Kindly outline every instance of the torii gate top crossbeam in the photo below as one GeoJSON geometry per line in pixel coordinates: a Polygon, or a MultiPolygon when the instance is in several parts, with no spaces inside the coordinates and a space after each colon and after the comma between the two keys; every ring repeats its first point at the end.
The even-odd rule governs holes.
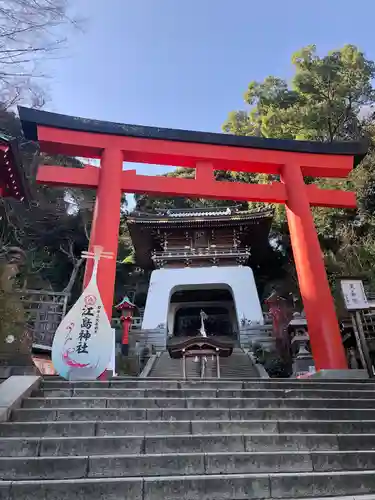
{"type": "Polygon", "coordinates": [[[124,161],[188,167],[196,168],[196,162],[210,162],[215,169],[236,171],[259,172],[278,174],[285,163],[298,163],[304,175],[319,177],[346,177],[355,164],[360,162],[367,151],[367,142],[342,142],[328,143],[305,141],[270,139],[191,131],[123,124],[87,119],[20,107],[19,113],[26,138],[30,140],[38,140],[43,151],[53,154],[63,154],[93,158],[100,157],[104,148],[116,147],[124,152],[124,161]]]}

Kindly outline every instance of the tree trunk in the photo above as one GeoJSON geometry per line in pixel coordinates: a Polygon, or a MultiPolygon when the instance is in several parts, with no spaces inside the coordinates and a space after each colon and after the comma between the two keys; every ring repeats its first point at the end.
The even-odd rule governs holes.
{"type": "Polygon", "coordinates": [[[81,259],[77,260],[72,271],[69,281],[67,285],[63,291],[64,291],[64,293],[70,294],[75,282],[80,268],[84,260],[82,257],[81,259]]]}

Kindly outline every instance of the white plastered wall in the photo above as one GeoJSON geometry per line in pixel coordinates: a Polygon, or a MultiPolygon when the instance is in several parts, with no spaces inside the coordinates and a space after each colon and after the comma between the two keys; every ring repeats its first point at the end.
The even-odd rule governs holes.
{"type": "Polygon", "coordinates": [[[154,329],[167,326],[169,305],[171,296],[176,289],[189,289],[204,288],[208,289],[229,288],[232,293],[238,322],[239,325],[243,319],[263,325],[263,316],[252,269],[244,266],[214,267],[167,269],[154,270],[151,275],[149,289],[143,318],[142,329],[154,329]]]}

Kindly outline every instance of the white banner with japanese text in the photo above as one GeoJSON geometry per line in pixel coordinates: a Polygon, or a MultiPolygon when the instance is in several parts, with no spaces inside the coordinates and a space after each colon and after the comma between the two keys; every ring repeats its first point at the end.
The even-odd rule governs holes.
{"type": "Polygon", "coordinates": [[[52,362],[57,373],[66,379],[70,380],[89,379],[93,380],[97,378],[109,367],[113,354],[113,331],[104,308],[96,282],[97,262],[94,268],[91,280],[79,299],[64,318],[56,331],[52,347],[52,362]]]}

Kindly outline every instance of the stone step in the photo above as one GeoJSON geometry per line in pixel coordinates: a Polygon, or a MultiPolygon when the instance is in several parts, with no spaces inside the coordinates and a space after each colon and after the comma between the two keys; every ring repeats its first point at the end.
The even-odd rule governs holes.
{"type": "Polygon", "coordinates": [[[328,434],[292,434],[288,435],[276,434],[213,434],[203,436],[199,435],[184,434],[180,435],[109,436],[38,438],[40,437],[9,437],[0,439],[0,457],[70,456],[136,454],[179,453],[202,453],[225,452],[237,453],[246,452],[269,452],[330,450],[353,451],[359,448],[363,450],[375,450],[375,434],[340,435],[328,434]]]}
{"type": "MultiPolygon", "coordinates": [[[[239,349],[234,351],[230,357],[220,359],[220,367],[221,377],[231,379],[239,379],[257,377],[258,373],[253,363],[247,354],[239,349]]],[[[155,377],[173,377],[182,378],[183,368],[181,359],[172,359],[166,351],[158,358],[149,375],[151,379],[155,377]]],[[[186,372],[187,378],[200,377],[201,363],[195,363],[193,358],[186,359],[186,372]]],[[[205,378],[216,378],[217,370],[216,359],[208,355],[205,371],[205,378]]]]}
{"type": "Polygon", "coordinates": [[[118,420],[107,421],[88,420],[80,421],[12,422],[0,423],[0,437],[79,437],[102,436],[121,436],[166,435],[189,434],[202,436],[216,434],[268,434],[272,433],[279,434],[306,434],[310,435],[321,434],[375,434],[375,420],[370,421],[358,420],[343,420],[339,421],[325,420],[220,420],[206,421],[202,420],[190,421],[165,420],[147,421],[142,420],[124,421],[118,420]]]}
{"type": "Polygon", "coordinates": [[[173,476],[215,474],[242,474],[288,472],[322,472],[375,470],[375,451],[348,451],[326,450],[322,451],[244,452],[238,453],[229,452],[201,453],[147,454],[77,456],[13,457],[0,457],[0,480],[54,479],[71,479],[92,478],[161,476],[166,475],[173,476]]]}
{"type": "MultiPolygon", "coordinates": [[[[312,379],[310,378],[305,379],[285,378],[273,378],[267,380],[276,381],[281,381],[302,382],[319,381],[324,382],[328,381],[339,382],[344,382],[346,381],[373,384],[375,383],[375,379],[366,377],[364,378],[347,378],[345,379],[341,377],[335,378],[316,378],[316,377],[312,379]]],[[[120,375],[122,376],[111,377],[110,380],[124,381],[136,381],[140,378],[136,376],[120,375]]],[[[44,376],[43,379],[48,381],[59,380],[67,380],[59,376],[44,376]]],[[[239,377],[238,380],[242,380],[263,381],[262,377],[256,376],[258,377],[239,377]]],[[[154,377],[151,379],[161,380],[165,380],[165,377],[154,377]]],[[[181,381],[181,378],[176,378],[175,376],[174,380],[181,381]]],[[[229,380],[224,377],[221,377],[221,380],[229,380]]]]}
{"type": "MultiPolygon", "coordinates": [[[[161,377],[165,378],[172,377],[177,378],[175,377],[183,378],[183,372],[182,361],[179,359],[172,359],[167,352],[163,352],[160,356],[156,361],[151,370],[149,377],[161,377]]],[[[193,358],[187,358],[186,361],[186,373],[188,377],[200,377],[200,363],[195,363],[193,358]]]]}
{"type": "MultiPolygon", "coordinates": [[[[353,495],[349,495],[331,496],[324,497],[318,496],[312,497],[298,498],[292,499],[295,500],[375,500],[375,494],[370,494],[366,495],[358,494],[360,495],[355,495],[355,498],[353,495]]],[[[287,497],[285,500],[289,500],[287,497]]]]}
{"type": "Polygon", "coordinates": [[[43,398],[34,397],[23,400],[23,408],[140,408],[216,408],[220,409],[237,408],[314,408],[332,409],[345,408],[352,408],[375,409],[375,400],[367,399],[348,399],[344,398],[328,399],[313,399],[291,398],[287,399],[277,398],[211,398],[154,398],[129,397],[125,398],[95,397],[49,397],[43,398]]]}
{"type": "Polygon", "coordinates": [[[286,379],[254,379],[246,381],[216,379],[208,380],[189,380],[185,381],[177,380],[156,380],[145,378],[147,379],[125,379],[119,380],[113,379],[109,381],[82,381],[72,382],[59,380],[55,381],[44,381],[41,387],[51,389],[62,388],[112,388],[181,389],[203,388],[210,389],[284,389],[314,389],[335,390],[339,389],[350,390],[375,390],[375,386],[373,382],[368,382],[360,380],[354,382],[350,382],[343,380],[334,382],[316,381],[316,379],[302,381],[286,379]]]}
{"type": "Polygon", "coordinates": [[[216,409],[210,408],[187,408],[146,409],[98,408],[81,408],[61,408],[55,409],[39,408],[19,409],[12,412],[12,421],[48,421],[107,420],[207,420],[293,420],[321,420],[325,419],[338,421],[343,420],[375,420],[375,409],[356,409],[350,408],[332,409],[328,412],[326,408],[314,409],[288,408],[249,408],[216,409]]]}
{"type": "Polygon", "coordinates": [[[72,383],[56,378],[50,378],[12,413],[13,421],[0,423],[0,500],[67,500],[71,498],[97,500],[232,500],[284,498],[293,499],[346,495],[351,497],[375,492],[375,386],[373,381],[260,379],[216,379],[196,380],[118,378],[103,382],[80,381],[72,383]]]}
{"type": "Polygon", "coordinates": [[[151,389],[127,388],[76,388],[72,385],[64,388],[48,388],[34,392],[32,396],[39,397],[105,397],[109,398],[114,397],[127,397],[131,398],[136,397],[165,398],[181,398],[179,397],[192,398],[200,397],[207,398],[213,398],[217,397],[228,398],[236,397],[251,398],[294,398],[337,399],[341,398],[352,399],[371,399],[375,400],[375,391],[359,390],[350,391],[346,390],[300,389],[237,389],[193,389],[161,389],[155,388],[151,389]]]}
{"type": "MultiPolygon", "coordinates": [[[[70,498],[97,500],[121,500],[125,499],[138,500],[231,500],[268,499],[273,498],[296,499],[321,496],[333,496],[337,497],[341,495],[352,496],[371,494],[375,489],[375,474],[371,471],[320,472],[257,474],[232,474],[189,476],[169,476],[138,478],[88,479],[4,482],[0,486],[0,494],[4,500],[22,500],[41,499],[66,500],[70,498]]],[[[367,495],[363,500],[371,500],[367,495]]]]}

